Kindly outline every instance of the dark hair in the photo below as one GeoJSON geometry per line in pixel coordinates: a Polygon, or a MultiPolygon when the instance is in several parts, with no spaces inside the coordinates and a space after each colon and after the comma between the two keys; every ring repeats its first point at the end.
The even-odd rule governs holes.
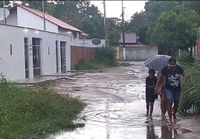
{"type": "Polygon", "coordinates": [[[176,59],[174,57],[170,57],[172,58],[169,58],[168,63],[175,62],[176,64],[176,59]]]}
{"type": "Polygon", "coordinates": [[[148,73],[154,73],[155,75],[155,70],[151,69],[150,68],[148,73]]]}

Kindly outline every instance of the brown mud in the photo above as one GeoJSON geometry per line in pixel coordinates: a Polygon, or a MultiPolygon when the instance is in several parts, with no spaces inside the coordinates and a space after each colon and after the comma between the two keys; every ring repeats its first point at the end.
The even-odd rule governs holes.
{"type": "Polygon", "coordinates": [[[115,67],[104,69],[103,68],[103,72],[91,73],[86,73],[79,75],[75,76],[73,80],[59,80],[54,83],[53,88],[57,92],[61,94],[68,94],[74,97],[77,97],[86,102],[87,104],[86,108],[81,113],[77,122],[85,123],[85,126],[72,131],[61,132],[50,136],[45,139],[200,139],[200,116],[186,117],[178,117],[178,124],[175,129],[167,126],[165,121],[161,120],[160,111],[160,99],[156,100],[154,107],[153,119],[149,120],[145,115],[146,111],[145,106],[145,79],[147,75],[147,68],[144,67],[143,62],[131,62],[132,65],[127,67],[115,67]]]}

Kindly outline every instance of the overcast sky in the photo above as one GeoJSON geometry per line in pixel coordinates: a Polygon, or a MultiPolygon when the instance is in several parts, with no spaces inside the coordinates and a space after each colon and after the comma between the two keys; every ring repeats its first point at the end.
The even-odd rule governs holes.
{"type": "MultiPolygon", "coordinates": [[[[130,19],[130,18],[134,13],[139,12],[143,10],[144,11],[145,2],[148,2],[146,1],[138,1],[124,0],[123,3],[124,8],[125,6],[124,11],[125,16],[124,14],[125,21],[126,20],[130,19]]],[[[118,0],[119,1],[112,1],[106,0],[106,16],[109,17],[116,17],[121,18],[120,16],[122,12],[122,1],[118,0]]],[[[103,0],[97,0],[99,1],[91,0],[91,4],[93,4],[98,7],[98,8],[101,12],[102,14],[104,13],[103,6],[103,0]]]]}

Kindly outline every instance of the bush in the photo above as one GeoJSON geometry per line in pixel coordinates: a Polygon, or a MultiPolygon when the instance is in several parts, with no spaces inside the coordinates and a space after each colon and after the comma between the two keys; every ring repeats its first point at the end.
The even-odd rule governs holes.
{"type": "Polygon", "coordinates": [[[78,70],[96,70],[108,67],[115,66],[117,65],[117,62],[115,60],[115,53],[116,53],[114,48],[108,47],[101,47],[103,48],[98,48],[97,51],[96,58],[90,62],[85,62],[84,59],[80,60],[80,62],[79,63],[75,65],[75,69],[78,70]]]}
{"type": "Polygon", "coordinates": [[[180,113],[185,114],[192,110],[192,112],[200,112],[200,79],[200,66],[196,64],[183,64],[184,69],[189,73],[189,79],[186,85],[183,87],[180,102],[179,111],[180,113]]]}
{"type": "Polygon", "coordinates": [[[102,48],[98,48],[97,51],[96,59],[100,60],[104,60],[112,62],[111,63],[115,61],[116,52],[114,48],[110,47],[100,47],[102,48]]]}
{"type": "Polygon", "coordinates": [[[190,52],[186,51],[184,51],[178,59],[179,62],[184,63],[194,63],[195,61],[195,59],[190,52]]]}

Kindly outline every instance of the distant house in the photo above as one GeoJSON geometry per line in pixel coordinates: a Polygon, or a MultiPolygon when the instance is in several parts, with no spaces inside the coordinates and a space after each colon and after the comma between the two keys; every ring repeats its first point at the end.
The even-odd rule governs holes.
{"type": "Polygon", "coordinates": [[[120,45],[118,49],[117,48],[117,53],[116,55],[118,60],[145,60],[154,55],[157,55],[158,53],[158,47],[154,46],[138,44],[138,39],[139,37],[135,34],[137,33],[125,33],[125,46],[124,48],[123,41],[123,34],[121,34],[120,43],[120,45]]]}
{"type": "Polygon", "coordinates": [[[0,21],[0,31],[1,29],[0,38],[0,73],[6,76],[7,79],[12,80],[29,79],[37,77],[43,75],[47,75],[57,73],[63,73],[71,69],[71,46],[83,46],[84,39],[79,39],[87,37],[87,34],[80,30],[50,15],[44,13],[40,11],[32,9],[32,8],[20,5],[16,5],[10,9],[10,14],[6,20],[6,24],[2,21],[0,21]]]}
{"type": "MultiPolygon", "coordinates": [[[[137,37],[136,33],[126,33],[124,34],[125,40],[125,44],[126,46],[131,45],[138,44],[138,35],[137,37]]],[[[121,46],[122,44],[123,46],[123,34],[119,35],[121,36],[119,41],[121,46]]]]}

